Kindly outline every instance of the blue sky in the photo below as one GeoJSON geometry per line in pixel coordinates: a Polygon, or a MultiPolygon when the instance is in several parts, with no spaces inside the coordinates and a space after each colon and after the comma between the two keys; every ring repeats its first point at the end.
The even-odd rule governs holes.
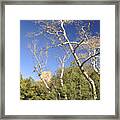
{"type": "MultiPolygon", "coordinates": [[[[33,73],[33,68],[35,64],[34,63],[34,59],[29,49],[28,48],[28,43],[30,42],[27,36],[27,33],[30,32],[34,32],[38,30],[38,25],[37,27],[34,23],[34,19],[33,21],[31,20],[21,20],[20,23],[20,71],[23,76],[26,77],[26,78],[31,76],[34,79],[38,80],[37,74],[33,73]]],[[[58,56],[62,56],[63,55],[60,49],[56,48],[52,48],[54,49],[50,49],[48,53],[48,63],[46,67],[46,70],[49,70],[54,74],[58,67],[60,67],[60,66],[57,60],[56,60],[58,56]]],[[[77,36],[77,31],[74,26],[74,24],[70,24],[72,25],[66,25],[65,28],[67,33],[70,40],[73,41],[77,36]]],[[[94,25],[93,27],[91,26],[92,29],[91,30],[92,34],[94,35],[97,33],[95,32],[100,33],[100,21],[97,20],[96,22],[94,19],[94,25]]],[[[49,38],[46,38],[42,35],[37,38],[39,41],[38,43],[41,48],[44,47],[49,40],[49,38]]],[[[70,61],[74,60],[73,59],[72,56],[68,61],[67,63],[66,61],[66,66],[68,66],[70,65],[70,61]]],[[[87,24],[87,21],[83,21],[86,22],[87,24]]],[[[92,20],[91,22],[93,22],[92,20]]]]}

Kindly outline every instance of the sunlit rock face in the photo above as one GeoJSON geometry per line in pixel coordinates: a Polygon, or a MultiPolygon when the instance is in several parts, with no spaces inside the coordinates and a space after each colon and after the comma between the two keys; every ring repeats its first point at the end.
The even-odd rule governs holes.
{"type": "Polygon", "coordinates": [[[49,71],[46,71],[42,72],[41,78],[47,81],[50,81],[52,77],[52,73],[49,71]]]}

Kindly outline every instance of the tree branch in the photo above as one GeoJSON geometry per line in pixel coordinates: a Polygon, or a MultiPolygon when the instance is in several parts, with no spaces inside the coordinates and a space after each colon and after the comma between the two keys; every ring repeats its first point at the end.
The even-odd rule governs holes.
{"type": "Polygon", "coordinates": [[[77,44],[77,45],[74,49],[75,52],[76,50],[84,41],[84,39],[78,43],[77,44]]]}
{"type": "Polygon", "coordinates": [[[89,57],[82,63],[80,67],[82,68],[84,64],[92,58],[100,54],[100,52],[97,53],[89,57]]]}

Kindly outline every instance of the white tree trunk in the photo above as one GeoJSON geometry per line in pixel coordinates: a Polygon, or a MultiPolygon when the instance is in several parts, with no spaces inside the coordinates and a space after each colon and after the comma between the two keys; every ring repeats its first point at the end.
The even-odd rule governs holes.
{"type": "Polygon", "coordinates": [[[65,64],[66,55],[62,58],[63,59],[59,58],[59,61],[61,65],[61,71],[60,78],[61,86],[63,86],[63,77],[65,64]]]}
{"type": "Polygon", "coordinates": [[[63,61],[61,69],[61,73],[60,78],[62,88],[63,86],[63,80],[64,68],[64,63],[63,61]]]}
{"type": "MultiPolygon", "coordinates": [[[[67,55],[66,55],[62,58],[64,59],[60,59],[59,57],[59,59],[61,66],[61,70],[60,79],[61,85],[63,88],[63,78],[65,66],[65,62],[67,55]]],[[[65,100],[67,100],[67,95],[65,93],[65,100]]]]}
{"type": "MultiPolygon", "coordinates": [[[[93,64],[92,62],[93,66],[93,67],[95,71],[95,72],[99,74],[99,72],[97,68],[96,67],[96,57],[93,57],[93,62],[92,60],[93,64]]],[[[93,51],[93,55],[96,54],[96,50],[94,49],[93,51]]]]}
{"type": "Polygon", "coordinates": [[[94,81],[90,78],[86,72],[83,72],[83,74],[89,82],[91,85],[92,89],[93,99],[96,100],[97,98],[96,89],[94,81]]]}
{"type": "Polygon", "coordinates": [[[86,72],[84,72],[83,67],[81,69],[81,66],[80,68],[81,64],[77,55],[74,50],[74,49],[69,40],[66,34],[66,32],[64,28],[64,25],[62,24],[64,24],[62,20],[61,21],[61,26],[63,30],[63,33],[65,38],[68,43],[70,50],[78,66],[80,70],[84,76],[88,81],[91,86],[93,97],[94,100],[98,99],[97,98],[95,85],[93,80],[88,76],[86,72]]]}
{"type": "Polygon", "coordinates": [[[49,89],[49,87],[46,81],[42,78],[42,80],[44,83],[47,89],[49,89]]]}

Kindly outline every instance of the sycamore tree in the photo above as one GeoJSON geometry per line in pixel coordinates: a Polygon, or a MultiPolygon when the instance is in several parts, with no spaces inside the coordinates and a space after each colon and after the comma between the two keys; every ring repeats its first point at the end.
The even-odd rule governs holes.
{"type": "MultiPolygon", "coordinates": [[[[83,82],[78,81],[77,86],[79,83],[79,86],[84,83],[84,81],[87,81],[89,85],[88,84],[88,89],[90,89],[92,94],[92,99],[96,100],[97,98],[98,100],[98,93],[97,85],[95,80],[96,78],[91,73],[95,73],[98,77],[100,73],[100,33],[95,32],[95,29],[96,25],[94,20],[35,20],[34,23],[37,29],[33,32],[28,32],[28,38],[30,38],[30,40],[28,46],[34,58],[35,62],[34,70],[32,71],[36,72],[39,77],[43,82],[45,86],[48,91],[48,94],[52,94],[51,93],[53,89],[51,88],[54,88],[57,94],[55,98],[55,99],[59,99],[63,92],[64,99],[70,99],[70,95],[74,100],[74,97],[68,93],[68,89],[66,92],[66,85],[68,85],[68,87],[72,87],[67,84],[70,82],[65,79],[65,75],[69,74],[65,71],[71,71],[69,70],[71,69],[67,70],[65,65],[69,62],[73,63],[75,64],[74,69],[77,69],[77,74],[78,72],[80,78],[81,74],[84,80],[83,82]],[[59,52],[60,50],[62,54],[61,56],[57,55],[56,59],[58,62],[60,67],[59,74],[59,80],[60,84],[57,86],[58,83],[49,83],[41,77],[43,71],[45,71],[48,58],[48,54],[50,50],[51,49],[59,49],[59,52]],[[41,39],[38,38],[41,36],[49,40],[43,44],[46,44],[42,48],[39,46],[40,42],[41,39]],[[70,59],[73,58],[72,60],[70,59]]],[[[82,88],[78,88],[76,89],[80,89],[82,88]]],[[[76,79],[77,82],[77,78],[74,79],[76,79]]],[[[72,92],[74,91],[69,91],[72,92]]]]}

